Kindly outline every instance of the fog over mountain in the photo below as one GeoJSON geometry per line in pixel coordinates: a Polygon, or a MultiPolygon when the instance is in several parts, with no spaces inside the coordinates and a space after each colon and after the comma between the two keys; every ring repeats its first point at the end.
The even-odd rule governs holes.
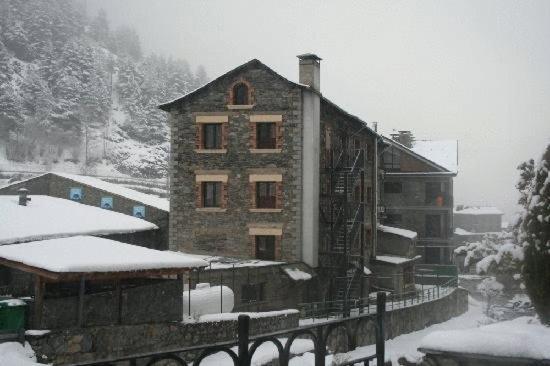
{"type": "Polygon", "coordinates": [[[516,210],[517,191],[514,186],[518,178],[515,167],[526,159],[539,156],[550,139],[550,26],[550,1],[439,1],[329,2],[284,0],[270,3],[250,1],[190,1],[170,0],[157,3],[141,0],[133,1],[131,8],[122,0],[88,2],[89,12],[104,7],[114,22],[133,25],[140,36],[144,48],[168,56],[185,57],[191,64],[204,64],[208,74],[214,77],[252,58],[258,58],[286,76],[297,80],[297,61],[293,56],[305,52],[316,52],[322,59],[322,90],[325,95],[369,122],[378,121],[382,130],[411,129],[418,138],[441,139],[458,139],[460,171],[455,181],[455,203],[496,205],[510,215],[516,210]]]}

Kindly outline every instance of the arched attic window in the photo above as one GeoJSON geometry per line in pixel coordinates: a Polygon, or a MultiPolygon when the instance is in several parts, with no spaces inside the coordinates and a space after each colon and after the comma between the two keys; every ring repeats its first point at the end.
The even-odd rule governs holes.
{"type": "Polygon", "coordinates": [[[249,99],[249,89],[247,85],[245,83],[241,82],[242,83],[238,83],[233,86],[233,97],[232,104],[235,105],[246,105],[250,104],[249,99]]]}

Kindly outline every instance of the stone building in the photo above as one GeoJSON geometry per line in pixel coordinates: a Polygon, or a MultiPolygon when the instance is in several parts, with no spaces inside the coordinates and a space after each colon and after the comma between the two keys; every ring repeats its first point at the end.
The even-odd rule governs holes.
{"type": "Polygon", "coordinates": [[[382,222],[386,225],[411,230],[418,234],[416,246],[420,263],[429,264],[451,264],[454,246],[452,242],[453,228],[453,178],[458,174],[457,163],[457,141],[415,141],[409,131],[401,131],[392,138],[384,138],[388,145],[383,154],[382,168],[384,172],[381,187],[381,201],[386,210],[382,222]]]}
{"type": "Polygon", "coordinates": [[[168,200],[151,195],[146,194],[92,177],[64,173],[50,172],[2,187],[0,187],[0,195],[16,195],[21,188],[27,189],[30,195],[45,195],[74,201],[83,204],[102,208],[140,218],[154,223],[159,229],[147,236],[137,236],[125,235],[115,239],[156,249],[164,250],[168,248],[168,215],[169,207],[168,200]]]}
{"type": "Polygon", "coordinates": [[[454,219],[455,227],[462,229],[470,233],[479,234],[479,233],[498,232],[502,231],[502,220],[503,212],[495,207],[475,207],[458,205],[454,212],[454,219]]]}
{"type": "Polygon", "coordinates": [[[193,92],[160,106],[169,116],[171,130],[170,191],[170,218],[169,243],[171,249],[192,253],[303,263],[316,270],[324,291],[316,292],[318,297],[338,298],[351,293],[337,295],[337,288],[366,290],[359,274],[375,251],[377,214],[376,193],[377,153],[381,139],[364,121],[346,112],[323,96],[320,89],[320,58],[312,54],[299,55],[299,83],[288,80],[257,60],[250,61],[232,70],[193,92]],[[355,281],[358,286],[348,286],[355,281]]]}

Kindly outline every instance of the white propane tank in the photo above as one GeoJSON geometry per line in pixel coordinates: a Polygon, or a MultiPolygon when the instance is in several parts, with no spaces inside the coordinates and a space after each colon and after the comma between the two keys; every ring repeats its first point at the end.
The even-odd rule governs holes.
{"type": "Polygon", "coordinates": [[[184,291],[183,296],[183,313],[184,317],[189,316],[189,297],[190,299],[191,317],[196,318],[202,315],[209,314],[216,314],[221,312],[228,313],[232,311],[234,306],[234,294],[231,288],[224,286],[220,289],[220,286],[215,286],[211,287],[209,283],[198,283],[195,289],[190,291],[190,297],[189,295],[189,291],[184,291]],[[219,303],[223,300],[222,304],[219,303]]]}

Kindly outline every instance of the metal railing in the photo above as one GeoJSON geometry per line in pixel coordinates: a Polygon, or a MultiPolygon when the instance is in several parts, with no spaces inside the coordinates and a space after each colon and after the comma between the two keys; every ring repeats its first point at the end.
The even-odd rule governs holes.
{"type": "MultiPolygon", "coordinates": [[[[180,366],[188,366],[190,360],[197,366],[208,356],[221,352],[226,353],[231,359],[234,366],[250,366],[254,353],[263,343],[270,342],[276,346],[278,355],[279,365],[287,366],[291,357],[291,346],[295,339],[306,336],[312,340],[314,346],[315,366],[324,366],[327,353],[327,342],[333,331],[343,327],[347,332],[351,324],[358,324],[361,319],[371,315],[363,315],[331,321],[320,324],[302,326],[295,328],[258,335],[250,336],[250,317],[246,315],[238,315],[238,336],[236,340],[168,350],[157,352],[144,353],[107,359],[83,362],[74,364],[72,366],[117,366],[122,362],[130,366],[135,366],[144,362],[149,366],[165,364],[164,362],[169,361],[180,366]],[[280,340],[281,336],[288,337],[284,347],[280,340]],[[197,354],[194,358],[193,353],[197,354]]],[[[376,366],[383,366],[385,351],[384,318],[386,307],[386,294],[381,292],[377,296],[377,311],[375,331],[376,345],[375,354],[364,357],[370,360],[376,360],[376,366]]],[[[347,347],[354,349],[357,344],[357,339],[352,339],[352,344],[347,347]]],[[[355,332],[355,338],[359,335],[355,332]]]]}
{"type": "MultiPolygon", "coordinates": [[[[349,312],[351,316],[363,314],[375,314],[376,310],[376,301],[371,296],[362,298],[342,300],[321,301],[308,303],[302,303],[298,305],[302,322],[310,321],[314,323],[319,320],[324,321],[341,318],[345,315],[343,311],[345,304],[350,308],[349,312]]],[[[388,289],[378,289],[387,293],[386,304],[386,310],[390,311],[415,305],[439,299],[448,295],[454,291],[458,285],[458,277],[438,276],[437,278],[442,281],[432,285],[417,284],[422,287],[418,290],[395,293],[388,289]]],[[[384,278],[391,279],[395,276],[378,276],[378,278],[384,278]]],[[[416,275],[420,279],[423,275],[416,275]]]]}

